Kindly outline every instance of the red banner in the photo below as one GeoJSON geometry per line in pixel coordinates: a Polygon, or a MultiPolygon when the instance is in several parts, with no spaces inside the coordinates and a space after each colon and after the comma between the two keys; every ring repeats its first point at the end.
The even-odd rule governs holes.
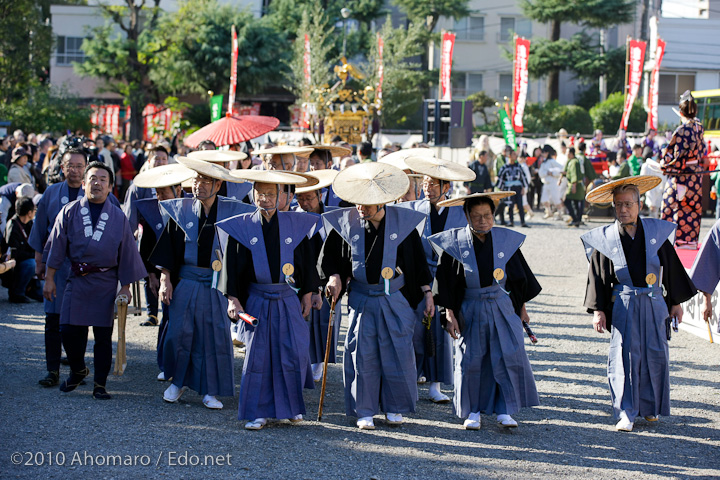
{"type": "Polygon", "coordinates": [[[379,75],[376,97],[376,103],[379,107],[382,102],[382,86],[384,78],[384,66],[383,61],[384,41],[382,37],[378,34],[377,38],[378,44],[378,77],[379,75]]]}
{"type": "Polygon", "coordinates": [[[646,46],[646,42],[635,40],[629,40],[627,47],[628,50],[627,55],[628,60],[626,67],[628,83],[626,87],[625,103],[620,128],[622,130],[627,130],[628,121],[634,103],[637,98],[638,93],[643,71],[644,61],[646,46]]]}
{"type": "Polygon", "coordinates": [[[445,32],[443,35],[441,50],[441,58],[440,81],[441,92],[440,100],[446,101],[450,101],[452,96],[451,74],[452,60],[455,37],[455,33],[445,32]]]}
{"type": "Polygon", "coordinates": [[[658,116],[659,79],[659,73],[660,67],[664,54],[666,43],[662,40],[658,38],[655,54],[655,64],[651,76],[648,99],[648,120],[647,118],[648,129],[652,129],[657,130],[658,116]]]}
{"type": "Polygon", "coordinates": [[[237,69],[238,47],[237,33],[234,24],[232,27],[232,46],[231,69],[228,105],[228,115],[233,116],[233,109],[235,101],[237,80],[237,69]]]}
{"type": "Polygon", "coordinates": [[[311,84],[311,52],[310,39],[308,34],[306,33],[304,37],[304,52],[303,56],[304,64],[304,71],[305,81],[309,87],[311,84]]]}
{"type": "Polygon", "coordinates": [[[528,62],[530,46],[530,40],[516,36],[515,41],[514,74],[514,86],[513,107],[512,122],[515,132],[519,133],[523,133],[523,125],[522,120],[527,99],[528,83],[528,62]]]}

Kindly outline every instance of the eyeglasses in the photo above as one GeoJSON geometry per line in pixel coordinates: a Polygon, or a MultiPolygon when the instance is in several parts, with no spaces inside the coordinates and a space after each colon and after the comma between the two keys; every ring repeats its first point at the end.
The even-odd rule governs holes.
{"type": "Polygon", "coordinates": [[[494,215],[490,214],[484,214],[482,215],[470,215],[470,219],[473,221],[483,220],[487,222],[493,221],[494,215]]]}
{"type": "Polygon", "coordinates": [[[640,202],[634,201],[632,202],[613,202],[613,206],[616,210],[620,210],[626,208],[628,209],[640,202]]]}
{"type": "Polygon", "coordinates": [[[82,170],[86,167],[83,165],[77,165],[65,164],[64,167],[65,169],[70,170],[82,170]]]}
{"type": "Polygon", "coordinates": [[[264,198],[267,200],[269,200],[274,201],[276,198],[277,200],[278,195],[273,193],[274,194],[259,193],[256,195],[258,200],[264,198]]]}

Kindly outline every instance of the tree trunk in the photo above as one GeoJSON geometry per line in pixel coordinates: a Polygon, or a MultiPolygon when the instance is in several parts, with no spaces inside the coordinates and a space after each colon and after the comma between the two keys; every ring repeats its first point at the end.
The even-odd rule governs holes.
{"type": "MultiPolygon", "coordinates": [[[[553,70],[548,73],[547,96],[548,101],[559,99],[559,70],[553,70]]],[[[551,23],[551,38],[550,40],[554,42],[560,39],[560,33],[561,22],[557,20],[553,20],[551,23]]]]}
{"type": "Polygon", "coordinates": [[[140,92],[130,92],[129,101],[131,111],[130,126],[130,132],[128,140],[131,141],[137,139],[143,140],[144,130],[143,111],[145,106],[144,103],[144,95],[140,92]]]}
{"type": "Polygon", "coordinates": [[[641,22],[640,39],[644,41],[648,41],[649,39],[648,29],[649,21],[649,0],[642,0],[641,9],[641,22]]]}

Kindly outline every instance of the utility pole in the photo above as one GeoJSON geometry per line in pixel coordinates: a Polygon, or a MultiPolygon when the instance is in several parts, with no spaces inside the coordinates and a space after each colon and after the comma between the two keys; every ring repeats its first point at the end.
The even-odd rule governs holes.
{"type": "MultiPolygon", "coordinates": [[[[606,100],[607,96],[607,91],[606,80],[605,75],[600,75],[598,80],[599,86],[599,97],[600,102],[606,100]]],[[[601,58],[605,56],[606,42],[606,31],[603,27],[600,30],[600,54],[601,58]]]]}

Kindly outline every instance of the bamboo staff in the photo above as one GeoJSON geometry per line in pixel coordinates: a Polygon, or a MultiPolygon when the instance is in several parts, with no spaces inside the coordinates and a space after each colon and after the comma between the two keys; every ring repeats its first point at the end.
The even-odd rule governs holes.
{"type": "Polygon", "coordinates": [[[326,349],[324,357],[323,372],[321,391],[317,421],[321,421],[323,408],[325,391],[326,387],[327,371],[330,350],[332,342],[332,335],[336,304],[336,300],[334,297],[331,302],[331,307],[326,344],[326,349]]]}
{"type": "Polygon", "coordinates": [[[119,295],[115,301],[117,307],[118,325],[118,332],[117,349],[114,368],[114,375],[123,375],[125,369],[127,364],[126,351],[126,339],[125,337],[126,321],[128,306],[128,297],[125,295],[119,295]]]}

